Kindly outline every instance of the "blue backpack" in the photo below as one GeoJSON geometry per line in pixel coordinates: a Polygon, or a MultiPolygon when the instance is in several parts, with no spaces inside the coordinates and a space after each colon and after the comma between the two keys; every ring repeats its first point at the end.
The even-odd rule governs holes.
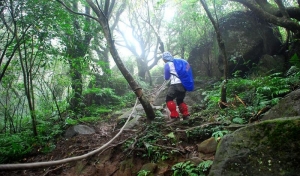
{"type": "Polygon", "coordinates": [[[174,58],[173,62],[179,79],[180,79],[183,85],[187,92],[188,91],[193,91],[194,89],[194,82],[193,77],[192,70],[189,63],[185,60],[184,59],[174,58]]]}

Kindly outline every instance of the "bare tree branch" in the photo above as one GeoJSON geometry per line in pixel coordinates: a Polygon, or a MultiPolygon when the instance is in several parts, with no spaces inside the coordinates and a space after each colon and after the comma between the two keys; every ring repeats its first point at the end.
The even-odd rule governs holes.
{"type": "Polygon", "coordinates": [[[254,1],[252,0],[229,0],[231,1],[238,2],[249,8],[251,10],[257,15],[269,22],[279,26],[284,27],[292,31],[293,32],[298,33],[300,30],[300,25],[298,22],[294,22],[294,21],[290,19],[277,17],[274,11],[267,8],[267,4],[266,0],[262,1],[260,0],[256,0],[256,2],[261,2],[259,3],[254,3],[254,1]],[[261,1],[265,3],[262,5],[261,1]],[[266,9],[269,9],[267,12],[266,9]]]}

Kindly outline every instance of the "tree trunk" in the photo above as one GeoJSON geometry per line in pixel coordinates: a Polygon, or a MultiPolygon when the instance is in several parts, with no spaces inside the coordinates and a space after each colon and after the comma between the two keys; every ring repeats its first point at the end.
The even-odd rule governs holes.
{"type": "MultiPolygon", "coordinates": [[[[79,113],[82,108],[82,99],[83,83],[81,71],[80,67],[80,62],[78,62],[77,63],[76,58],[70,58],[69,61],[70,68],[71,86],[74,93],[74,94],[70,101],[70,109],[76,113],[79,113]]],[[[78,60],[81,58],[77,58],[78,60]]]]}
{"type": "Polygon", "coordinates": [[[222,83],[221,90],[221,99],[219,105],[221,108],[225,108],[226,106],[223,104],[227,102],[226,97],[226,87],[228,72],[228,62],[225,48],[224,41],[222,39],[218,23],[216,23],[209,10],[206,4],[207,3],[203,1],[205,0],[200,0],[200,1],[206,12],[211,22],[212,23],[216,33],[217,37],[218,45],[221,51],[223,57],[224,67],[224,82],[222,83]]]}
{"type": "Polygon", "coordinates": [[[277,10],[274,9],[271,4],[270,4],[265,0],[264,0],[262,4],[261,0],[255,0],[257,1],[249,0],[229,0],[232,1],[238,2],[240,3],[247,7],[257,15],[268,22],[285,28],[292,31],[293,32],[297,35],[300,35],[300,26],[299,21],[292,20],[291,18],[297,19],[298,20],[300,19],[300,9],[294,7],[285,9],[287,14],[290,18],[281,18],[283,17],[282,11],[278,7],[277,10]]]}
{"type": "MultiPolygon", "coordinates": [[[[92,38],[91,32],[84,32],[84,31],[81,27],[76,18],[74,18],[73,21],[73,26],[74,32],[73,36],[70,37],[73,42],[71,42],[72,44],[67,46],[67,55],[69,63],[70,69],[71,85],[73,93],[73,96],[70,101],[70,109],[76,113],[76,114],[80,114],[80,112],[83,108],[83,101],[82,97],[83,87],[83,78],[82,74],[83,66],[84,65],[82,59],[85,55],[87,52],[89,44],[92,38]]],[[[73,2],[73,9],[78,10],[78,7],[77,2],[73,2]]],[[[86,10],[86,14],[90,14],[90,9],[86,7],[85,10],[86,10]]],[[[91,19],[87,18],[87,23],[90,24],[90,20],[91,19]]]]}
{"type": "Polygon", "coordinates": [[[138,71],[138,75],[141,80],[144,81],[146,80],[146,74],[148,70],[147,63],[144,62],[143,59],[139,58],[135,59],[137,60],[138,71]]]}
{"type": "MultiPolygon", "coordinates": [[[[33,79],[32,72],[32,67],[33,65],[30,60],[25,51],[24,57],[23,55],[20,46],[18,49],[19,58],[21,65],[23,76],[23,80],[26,98],[27,98],[27,102],[28,104],[31,117],[32,125],[32,129],[34,136],[38,136],[37,127],[36,116],[34,102],[35,102],[33,90],[33,86],[32,79],[33,79]]],[[[24,49],[28,47],[24,46],[24,49]]],[[[17,39],[18,41],[18,36],[17,39]]],[[[24,44],[25,46],[25,43],[24,44]]],[[[33,44],[32,45],[33,47],[33,44]]]]}
{"type": "Polygon", "coordinates": [[[152,120],[155,118],[155,114],[153,109],[151,105],[143,93],[142,88],[140,88],[132,76],[128,71],[124,65],[116,49],[114,41],[112,39],[111,32],[109,26],[108,21],[105,15],[102,10],[97,8],[97,6],[91,1],[93,0],[86,0],[86,1],[90,6],[96,14],[98,18],[97,21],[102,27],[106,39],[113,59],[124,77],[127,81],[134,92],[138,98],[144,109],[148,120],[152,120]]]}

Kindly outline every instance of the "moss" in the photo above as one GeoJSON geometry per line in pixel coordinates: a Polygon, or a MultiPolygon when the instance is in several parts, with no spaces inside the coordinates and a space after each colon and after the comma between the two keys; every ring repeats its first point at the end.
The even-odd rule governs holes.
{"type": "Polygon", "coordinates": [[[295,142],[294,145],[295,146],[291,145],[289,141],[298,141],[298,140],[300,136],[300,120],[272,120],[272,124],[271,124],[267,122],[262,124],[263,129],[265,133],[266,134],[263,135],[267,137],[266,142],[268,146],[272,146],[272,148],[276,150],[297,149],[299,146],[299,142],[295,142]]]}
{"type": "Polygon", "coordinates": [[[277,119],[265,121],[258,124],[251,125],[245,128],[240,129],[231,134],[225,136],[218,147],[216,155],[218,155],[215,159],[214,164],[218,164],[223,165],[222,175],[226,176],[237,175],[237,173],[246,173],[249,175],[261,175],[262,173],[266,175],[292,175],[300,171],[297,165],[300,161],[300,118],[277,119]]]}
{"type": "Polygon", "coordinates": [[[274,119],[276,120],[267,121],[262,123],[258,126],[260,131],[264,133],[262,136],[265,136],[259,141],[260,145],[260,149],[251,153],[252,157],[252,160],[249,158],[252,163],[258,162],[254,165],[260,169],[258,170],[267,173],[272,173],[282,175],[290,174],[295,172],[293,169],[295,164],[298,162],[299,157],[295,156],[299,154],[298,150],[300,146],[299,138],[300,136],[300,119],[294,120],[290,120],[274,119]],[[292,157],[295,160],[291,160],[292,157]]]}

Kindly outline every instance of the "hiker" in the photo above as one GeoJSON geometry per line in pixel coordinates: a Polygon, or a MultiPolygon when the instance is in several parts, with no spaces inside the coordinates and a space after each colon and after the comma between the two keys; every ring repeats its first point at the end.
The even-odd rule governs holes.
{"type": "Polygon", "coordinates": [[[162,56],[163,61],[165,62],[164,71],[164,76],[165,80],[170,80],[170,85],[167,92],[166,99],[166,105],[170,112],[170,116],[171,120],[170,119],[169,123],[174,122],[178,120],[180,120],[179,114],[176,109],[176,105],[173,100],[176,99],[176,102],[179,108],[179,110],[182,115],[183,120],[187,120],[188,119],[190,115],[188,111],[188,107],[186,103],[184,103],[184,99],[186,94],[186,91],[192,91],[194,88],[194,83],[191,69],[189,64],[186,60],[178,58],[174,58],[170,52],[164,52],[162,56]]]}

